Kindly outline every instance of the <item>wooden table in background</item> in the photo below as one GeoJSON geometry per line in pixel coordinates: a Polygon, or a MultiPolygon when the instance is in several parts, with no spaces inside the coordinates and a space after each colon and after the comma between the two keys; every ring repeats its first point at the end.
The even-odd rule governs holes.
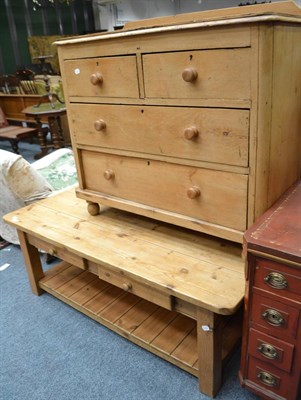
{"type": "Polygon", "coordinates": [[[64,137],[61,121],[61,117],[66,115],[66,109],[64,104],[55,103],[53,109],[50,103],[42,103],[38,106],[30,106],[26,108],[22,111],[26,116],[35,120],[38,126],[39,132],[38,136],[39,142],[41,149],[41,154],[36,158],[41,158],[47,154],[49,148],[57,149],[63,147],[67,144],[64,137]],[[47,143],[45,132],[42,126],[45,119],[47,119],[48,124],[51,137],[51,141],[47,143]]]}
{"type": "Polygon", "coordinates": [[[17,228],[32,291],[38,295],[46,291],[133,342],[198,377],[201,391],[210,396],[216,396],[222,382],[222,368],[240,341],[242,320],[241,309],[245,286],[244,269],[240,245],[114,209],[104,207],[96,217],[88,214],[85,201],[76,197],[73,189],[62,193],[6,215],[4,220],[17,228]],[[38,249],[54,254],[63,261],[52,269],[44,272],[41,265],[38,249]]]}

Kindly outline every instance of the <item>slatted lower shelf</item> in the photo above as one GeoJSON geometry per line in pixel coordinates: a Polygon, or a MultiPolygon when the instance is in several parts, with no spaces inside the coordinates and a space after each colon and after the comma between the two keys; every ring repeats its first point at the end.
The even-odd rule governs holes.
{"type": "Polygon", "coordinates": [[[45,273],[45,277],[40,280],[39,284],[41,288],[78,310],[142,347],[198,377],[198,363],[197,342],[196,321],[174,311],[170,311],[138,297],[106,282],[99,279],[96,275],[64,262],[63,262],[45,273]]]}

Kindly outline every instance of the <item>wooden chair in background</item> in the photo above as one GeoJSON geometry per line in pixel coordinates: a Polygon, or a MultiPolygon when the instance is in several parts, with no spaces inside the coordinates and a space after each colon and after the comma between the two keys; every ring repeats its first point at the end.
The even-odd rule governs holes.
{"type": "Polygon", "coordinates": [[[26,69],[20,69],[22,70],[17,70],[15,74],[18,79],[19,79],[20,85],[24,94],[38,94],[34,79],[35,75],[35,74],[32,70],[26,69]]]}
{"type": "Polygon", "coordinates": [[[19,141],[32,138],[38,135],[39,131],[38,128],[26,127],[21,126],[17,125],[10,125],[7,120],[0,106],[0,141],[9,141],[14,152],[18,154],[19,150],[18,145],[19,141]]]}

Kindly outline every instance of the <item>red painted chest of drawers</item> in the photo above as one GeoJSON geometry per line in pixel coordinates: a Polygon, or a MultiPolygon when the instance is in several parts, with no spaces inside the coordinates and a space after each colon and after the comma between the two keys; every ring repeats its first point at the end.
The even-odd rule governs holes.
{"type": "Polygon", "coordinates": [[[289,190],[269,211],[265,213],[245,235],[244,249],[246,257],[246,274],[247,282],[245,300],[245,312],[244,329],[240,375],[241,384],[254,392],[264,399],[291,400],[301,399],[300,373],[301,369],[301,227],[301,180],[289,190]]]}

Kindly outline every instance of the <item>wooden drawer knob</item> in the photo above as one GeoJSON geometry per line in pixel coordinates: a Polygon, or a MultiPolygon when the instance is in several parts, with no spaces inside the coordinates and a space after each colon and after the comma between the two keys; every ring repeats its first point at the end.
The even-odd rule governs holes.
{"type": "Polygon", "coordinates": [[[114,179],[115,175],[113,170],[109,169],[104,172],[104,177],[106,180],[110,180],[114,179]]]}
{"type": "Polygon", "coordinates": [[[47,253],[52,256],[55,256],[56,254],[56,249],[54,248],[50,248],[47,253]]]}
{"type": "Polygon", "coordinates": [[[194,68],[186,68],[182,73],[182,77],[184,81],[188,82],[192,82],[196,80],[198,76],[198,73],[196,69],[194,68]]]}
{"type": "Polygon", "coordinates": [[[192,126],[193,127],[189,127],[184,130],[184,135],[187,140],[192,140],[198,137],[199,133],[198,129],[196,127],[192,126]]]}
{"type": "Polygon", "coordinates": [[[102,83],[103,81],[103,77],[101,73],[98,72],[93,74],[90,77],[90,81],[93,85],[97,85],[102,83]]]}
{"type": "Polygon", "coordinates": [[[122,286],[123,290],[128,291],[132,289],[132,284],[130,283],[123,283],[122,286]]]}
{"type": "Polygon", "coordinates": [[[97,119],[94,123],[94,126],[95,130],[100,131],[102,131],[106,129],[106,124],[104,120],[100,119],[98,121],[97,119]]]}
{"type": "Polygon", "coordinates": [[[196,186],[194,186],[190,188],[187,191],[187,195],[190,199],[194,199],[198,198],[201,194],[201,192],[199,188],[196,186]]]}

